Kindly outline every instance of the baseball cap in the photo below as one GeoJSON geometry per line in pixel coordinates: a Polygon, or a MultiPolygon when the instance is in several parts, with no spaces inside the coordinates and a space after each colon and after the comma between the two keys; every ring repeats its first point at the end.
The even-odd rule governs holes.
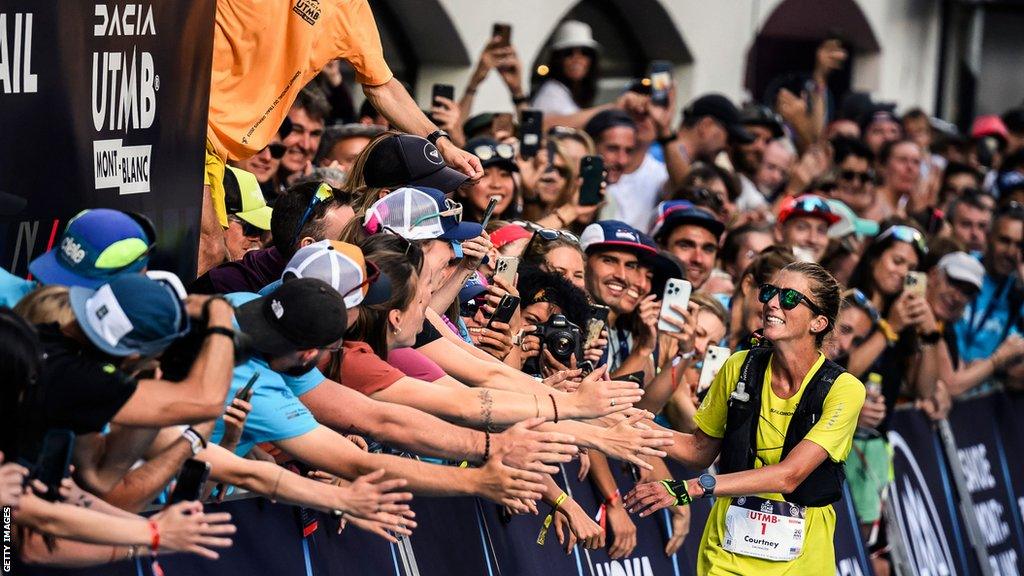
{"type": "Polygon", "coordinates": [[[515,224],[508,224],[496,230],[490,234],[490,238],[493,248],[498,249],[517,240],[532,238],[533,233],[522,226],[515,224]]]}
{"type": "Polygon", "coordinates": [[[785,199],[782,203],[777,217],[777,221],[780,225],[785,223],[790,217],[797,216],[806,216],[817,217],[823,219],[831,226],[840,220],[840,216],[833,212],[830,206],[825,199],[819,196],[811,194],[806,194],[796,197],[792,197],[785,199]]]}
{"type": "Polygon", "coordinates": [[[467,181],[469,177],[445,165],[445,161],[437,148],[425,138],[408,134],[399,134],[379,140],[368,155],[364,168],[364,179],[368,187],[391,188],[403,186],[421,186],[439,189],[446,193],[454,191],[467,181]]]}
{"type": "Polygon", "coordinates": [[[994,187],[1000,195],[1007,195],[1020,190],[1024,190],[1024,174],[1016,170],[1010,170],[1001,173],[997,176],[994,187]]]}
{"type": "Polygon", "coordinates": [[[896,116],[894,110],[896,104],[878,102],[880,103],[871,103],[862,113],[858,123],[863,134],[874,122],[889,122],[899,124],[899,120],[896,116]]]}
{"type": "Polygon", "coordinates": [[[347,308],[352,308],[362,304],[375,304],[387,301],[390,294],[390,282],[386,274],[380,274],[379,270],[372,262],[365,260],[360,248],[352,244],[331,240],[323,240],[306,246],[297,251],[289,261],[282,274],[282,278],[287,281],[296,278],[315,278],[326,282],[342,295],[347,308]]]}
{"type": "Polygon", "coordinates": [[[493,124],[494,119],[497,114],[492,112],[484,112],[470,117],[463,125],[463,131],[467,136],[471,138],[475,136],[479,133],[484,134],[489,133],[493,124]]]}
{"type": "Polygon", "coordinates": [[[461,204],[445,197],[441,190],[425,187],[402,187],[388,194],[373,204],[364,217],[364,229],[370,234],[376,234],[386,228],[408,240],[442,239],[459,241],[474,238],[480,235],[484,229],[479,223],[461,222],[462,208],[461,204]]]}
{"type": "Polygon", "coordinates": [[[660,250],[652,238],[623,222],[615,220],[604,220],[587,225],[580,237],[580,244],[586,255],[602,251],[619,250],[635,254],[642,263],[651,267],[656,272],[652,290],[659,293],[667,278],[685,278],[682,269],[676,261],[660,250]]]}
{"type": "Polygon", "coordinates": [[[584,130],[586,133],[596,140],[600,137],[603,132],[612,128],[622,126],[637,130],[637,124],[629,114],[622,110],[616,109],[608,109],[600,112],[592,117],[585,125],[584,130]]]}
{"type": "Polygon", "coordinates": [[[686,224],[703,227],[712,233],[716,239],[720,238],[725,229],[725,225],[712,214],[706,210],[696,206],[687,200],[672,200],[659,203],[656,209],[657,216],[650,234],[660,243],[677,227],[686,224]]]}
{"type": "Polygon", "coordinates": [[[126,274],[117,277],[95,289],[72,285],[69,291],[69,301],[75,317],[84,333],[93,344],[106,354],[122,357],[138,354],[145,356],[153,356],[163,351],[175,340],[188,332],[190,323],[183,302],[170,284],[141,274],[126,274]]]}
{"type": "Polygon", "coordinates": [[[826,201],[831,209],[839,218],[835,223],[831,225],[828,231],[829,238],[842,238],[850,234],[853,234],[860,238],[877,235],[879,231],[879,225],[875,221],[858,217],[854,211],[841,201],[836,199],[827,199],[826,201]]]}
{"type": "Polygon", "coordinates": [[[515,161],[515,149],[511,144],[499,143],[491,137],[482,136],[474,138],[467,142],[464,148],[478,158],[481,162],[481,166],[486,169],[491,166],[499,166],[511,172],[518,172],[519,168],[515,161]]]}
{"type": "Polygon", "coordinates": [[[983,266],[979,261],[963,251],[957,251],[945,255],[938,261],[937,266],[951,279],[970,284],[980,290],[983,286],[985,271],[983,266]]]}
{"type": "Polygon", "coordinates": [[[255,175],[250,172],[231,166],[227,166],[225,171],[223,181],[226,212],[230,215],[234,215],[246,222],[262,230],[269,230],[273,211],[267,204],[255,175]]]}
{"type": "Polygon", "coordinates": [[[480,272],[476,271],[468,277],[463,286],[460,290],[458,296],[460,302],[466,302],[487,291],[488,287],[488,282],[480,272]]]}
{"type": "Polygon", "coordinates": [[[755,138],[743,126],[740,120],[739,112],[733,103],[727,98],[720,94],[709,94],[698,98],[690,103],[683,112],[684,121],[709,116],[721,122],[727,130],[730,140],[739,143],[751,143],[755,138]]]}
{"type": "Polygon", "coordinates": [[[235,316],[240,328],[251,338],[254,349],[267,354],[282,354],[294,351],[325,347],[341,340],[347,327],[347,309],[340,293],[324,281],[314,278],[297,278],[284,283],[270,294],[250,301],[237,308],[235,316]]]}
{"type": "Polygon", "coordinates": [[[971,130],[971,138],[976,139],[988,136],[992,136],[1001,139],[1004,143],[1008,139],[1009,133],[1002,119],[996,115],[982,115],[974,119],[971,130]]]}
{"type": "Polygon", "coordinates": [[[772,138],[780,138],[785,134],[781,117],[767,106],[755,103],[749,103],[742,108],[740,112],[740,122],[747,126],[763,126],[769,129],[772,133],[772,138]]]}
{"type": "Polygon", "coordinates": [[[29,272],[42,283],[97,288],[120,274],[141,272],[148,263],[148,256],[152,246],[145,231],[139,223],[129,215],[117,210],[99,208],[81,211],[69,221],[58,243],[49,251],[29,263],[29,272]]]}

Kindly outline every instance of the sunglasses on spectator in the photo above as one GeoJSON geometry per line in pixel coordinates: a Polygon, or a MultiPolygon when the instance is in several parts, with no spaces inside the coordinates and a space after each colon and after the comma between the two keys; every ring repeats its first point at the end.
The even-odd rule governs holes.
{"type": "Polygon", "coordinates": [[[487,161],[497,157],[506,160],[512,160],[515,156],[515,151],[512,145],[508,144],[500,144],[493,146],[484,144],[473,148],[471,152],[482,161],[487,161]]]}
{"type": "Polygon", "coordinates": [[[927,254],[928,251],[926,241],[923,234],[915,228],[904,225],[892,225],[877,236],[876,242],[882,241],[889,237],[893,237],[897,240],[910,244],[916,248],[922,254],[927,254]]]}
{"type": "Polygon", "coordinates": [[[445,200],[446,205],[444,210],[423,215],[414,220],[410,227],[415,227],[423,222],[432,218],[453,217],[459,222],[462,220],[463,208],[461,204],[450,199],[445,200]]]}
{"type": "Polygon", "coordinates": [[[365,259],[365,263],[367,278],[362,282],[346,292],[342,297],[345,298],[359,290],[376,282],[379,278],[381,273],[379,268],[372,262],[365,259]]]}
{"type": "Polygon", "coordinates": [[[268,232],[234,215],[228,215],[228,220],[239,223],[242,228],[243,235],[249,237],[259,237],[268,232]]]}
{"type": "Polygon", "coordinates": [[[815,196],[808,197],[804,197],[794,204],[792,212],[815,213],[820,213],[831,214],[833,211],[825,199],[815,196]]]}
{"type": "Polygon", "coordinates": [[[294,246],[303,228],[309,219],[315,208],[320,203],[332,200],[334,197],[332,186],[322,182],[312,196],[306,209],[299,221],[294,232],[290,245],[294,246]]]}
{"type": "Polygon", "coordinates": [[[762,304],[768,303],[778,295],[780,306],[785,310],[792,310],[797,307],[802,302],[817,315],[824,315],[823,311],[806,296],[797,290],[788,288],[780,288],[771,284],[765,284],[760,287],[758,298],[762,304]]]}
{"type": "Polygon", "coordinates": [[[959,188],[952,186],[948,186],[944,189],[947,194],[955,194],[961,196],[967,196],[965,195],[975,196],[979,195],[983,193],[980,189],[973,187],[967,187],[959,188]]]}
{"type": "Polygon", "coordinates": [[[874,175],[872,171],[867,171],[861,172],[853,170],[843,170],[839,172],[840,179],[849,182],[859,181],[860,185],[864,185],[874,180],[874,175]]]}
{"type": "Polygon", "coordinates": [[[560,238],[573,242],[578,244],[580,240],[576,235],[569,232],[555,229],[543,228],[535,230],[534,235],[545,241],[554,241],[560,238]]]}
{"type": "Polygon", "coordinates": [[[849,289],[842,293],[843,299],[862,310],[868,315],[873,325],[877,324],[880,318],[880,315],[875,307],[861,290],[854,288],[849,289]]]}
{"type": "Polygon", "coordinates": [[[460,316],[469,318],[474,317],[483,304],[483,301],[479,301],[475,298],[460,303],[460,316]]]}
{"type": "Polygon", "coordinates": [[[277,160],[281,159],[286,152],[287,148],[284,144],[280,143],[271,143],[264,148],[269,150],[272,158],[277,160]]]}

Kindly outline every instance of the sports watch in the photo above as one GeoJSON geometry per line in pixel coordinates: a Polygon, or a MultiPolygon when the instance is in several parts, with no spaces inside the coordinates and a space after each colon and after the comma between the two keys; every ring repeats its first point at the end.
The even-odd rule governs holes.
{"type": "Polygon", "coordinates": [[[445,130],[439,129],[431,133],[426,136],[426,139],[433,145],[437,146],[437,141],[442,137],[446,138],[451,139],[449,134],[445,130]]]}
{"type": "Polygon", "coordinates": [[[703,491],[702,498],[714,496],[714,492],[716,485],[716,477],[706,473],[700,475],[698,478],[698,483],[701,487],[703,491]]]}

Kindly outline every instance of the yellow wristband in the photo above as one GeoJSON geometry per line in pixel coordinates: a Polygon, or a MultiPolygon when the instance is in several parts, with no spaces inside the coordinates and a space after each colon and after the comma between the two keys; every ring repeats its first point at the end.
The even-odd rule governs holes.
{"type": "Polygon", "coordinates": [[[567,493],[563,492],[555,499],[552,510],[545,518],[541,529],[537,539],[537,545],[544,545],[546,539],[546,535],[553,521],[555,512],[568,497],[567,493]]]}
{"type": "Polygon", "coordinates": [[[886,319],[878,319],[878,327],[885,337],[887,341],[891,344],[897,343],[899,336],[891,326],[886,319]]]}

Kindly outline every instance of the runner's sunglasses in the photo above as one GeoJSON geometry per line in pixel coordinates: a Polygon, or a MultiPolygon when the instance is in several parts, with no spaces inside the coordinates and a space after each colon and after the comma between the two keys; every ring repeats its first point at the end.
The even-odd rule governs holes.
{"type": "Polygon", "coordinates": [[[780,305],[784,310],[792,310],[802,302],[806,305],[817,315],[825,315],[823,311],[806,296],[800,292],[796,290],[788,288],[780,288],[771,284],[763,284],[760,288],[758,298],[761,303],[765,304],[769,302],[778,294],[780,305]]]}

